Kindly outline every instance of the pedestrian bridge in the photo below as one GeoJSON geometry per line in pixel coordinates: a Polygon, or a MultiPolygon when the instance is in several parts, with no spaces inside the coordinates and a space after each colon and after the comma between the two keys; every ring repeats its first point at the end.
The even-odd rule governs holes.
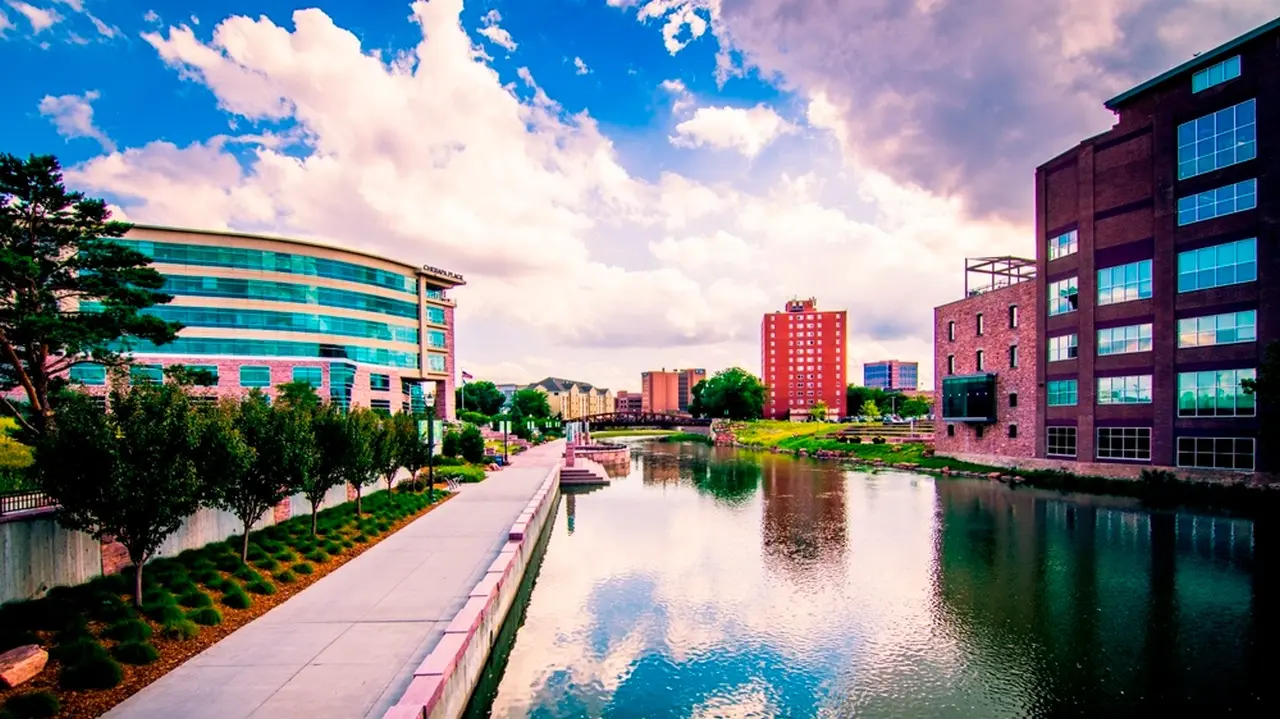
{"type": "Polygon", "coordinates": [[[612,413],[591,415],[579,418],[573,421],[585,421],[592,430],[601,430],[615,428],[638,428],[675,429],[697,427],[710,427],[712,419],[694,418],[690,416],[658,413],[645,413],[612,413]]]}

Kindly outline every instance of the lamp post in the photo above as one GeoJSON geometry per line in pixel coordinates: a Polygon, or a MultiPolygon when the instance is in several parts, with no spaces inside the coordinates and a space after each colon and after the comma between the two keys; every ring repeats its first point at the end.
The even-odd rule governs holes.
{"type": "Polygon", "coordinates": [[[428,504],[434,503],[434,460],[433,456],[434,452],[434,406],[428,404],[427,411],[427,452],[428,474],[428,504]]]}
{"type": "Polygon", "coordinates": [[[510,427],[510,420],[502,420],[503,428],[504,447],[503,460],[503,466],[508,465],[508,434],[510,427]]]}

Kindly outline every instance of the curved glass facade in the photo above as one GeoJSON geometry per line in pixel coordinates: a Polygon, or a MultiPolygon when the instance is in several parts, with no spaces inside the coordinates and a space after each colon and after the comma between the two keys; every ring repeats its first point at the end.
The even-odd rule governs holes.
{"type": "MultiPolygon", "coordinates": [[[[165,305],[148,309],[144,313],[189,327],[235,328],[287,332],[306,332],[418,344],[419,334],[418,328],[337,316],[264,310],[225,308],[211,308],[165,305]]],[[[440,341],[443,347],[443,332],[440,341]]]]}
{"type": "MultiPolygon", "coordinates": [[[[417,303],[363,293],[304,284],[263,280],[181,275],[168,275],[161,291],[177,296],[200,296],[261,301],[288,302],[332,307],[378,313],[413,319],[418,319],[417,303]]],[[[443,309],[439,315],[443,323],[443,309]]]]}
{"type": "Polygon", "coordinates": [[[232,356],[346,359],[358,362],[402,368],[418,368],[418,356],[417,352],[406,352],[363,346],[277,340],[181,337],[159,348],[147,342],[134,343],[133,352],[157,354],[217,355],[232,356]]]}

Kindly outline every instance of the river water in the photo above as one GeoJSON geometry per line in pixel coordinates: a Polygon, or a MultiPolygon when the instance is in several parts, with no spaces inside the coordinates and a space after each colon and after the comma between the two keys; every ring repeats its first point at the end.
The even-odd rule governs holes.
{"type": "Polygon", "coordinates": [[[1159,710],[1194,716],[1254,715],[1276,699],[1280,658],[1277,612],[1276,526],[1270,521],[1146,509],[1126,500],[1012,490],[996,483],[887,471],[868,473],[833,463],[693,445],[634,444],[631,473],[603,489],[564,497],[512,648],[494,661],[502,679],[471,715],[505,717],[985,717],[1136,716],[1159,710]]]}

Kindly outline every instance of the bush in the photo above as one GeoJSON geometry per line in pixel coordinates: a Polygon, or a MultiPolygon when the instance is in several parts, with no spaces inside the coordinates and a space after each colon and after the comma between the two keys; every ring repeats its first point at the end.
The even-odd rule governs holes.
{"type": "Polygon", "coordinates": [[[274,579],[278,582],[285,584],[296,582],[296,577],[294,573],[288,569],[283,570],[278,572],[274,575],[274,579]]]}
{"type": "Polygon", "coordinates": [[[41,645],[42,641],[36,633],[28,630],[21,630],[14,627],[9,627],[0,622],[0,652],[4,652],[10,649],[31,644],[41,645]]]}
{"type": "Polygon", "coordinates": [[[235,609],[246,609],[251,606],[252,601],[245,591],[237,585],[235,588],[226,592],[221,599],[221,603],[226,606],[235,609]]]}
{"type": "Polygon", "coordinates": [[[293,565],[292,571],[300,575],[310,575],[314,572],[314,568],[309,563],[304,562],[293,565]]]}
{"type": "Polygon", "coordinates": [[[281,563],[291,563],[297,560],[297,555],[292,551],[287,548],[282,548],[281,551],[273,555],[274,559],[281,563]]]}
{"type": "Polygon", "coordinates": [[[461,483],[474,483],[482,481],[487,477],[483,468],[474,466],[454,466],[437,468],[434,473],[437,481],[445,481],[452,479],[461,483]]]}
{"type": "Polygon", "coordinates": [[[309,561],[318,564],[323,564],[329,560],[329,555],[322,550],[318,549],[315,549],[305,555],[305,558],[309,561]]]}
{"type": "Polygon", "coordinates": [[[473,425],[467,425],[462,431],[459,442],[459,454],[465,460],[471,463],[480,463],[484,461],[485,449],[483,437],[479,428],[473,425]]]}
{"type": "Polygon", "coordinates": [[[1172,471],[1155,469],[1157,470],[1142,470],[1140,477],[1141,481],[1148,486],[1157,487],[1162,487],[1171,485],[1177,482],[1176,476],[1172,471]]]}
{"type": "Polygon", "coordinates": [[[264,580],[261,580],[249,583],[246,587],[247,591],[255,594],[264,595],[273,595],[277,591],[274,585],[264,580]]]}
{"type": "Polygon", "coordinates": [[[184,614],[175,603],[165,603],[163,604],[154,604],[143,608],[145,615],[158,623],[162,624],[182,619],[184,614]]]}
{"type": "Polygon", "coordinates": [[[199,627],[193,622],[186,619],[164,624],[160,631],[162,637],[172,640],[188,640],[196,637],[199,633],[199,627]]]}
{"type": "Polygon", "coordinates": [[[198,590],[193,592],[189,592],[183,595],[179,599],[179,604],[184,607],[191,608],[196,608],[209,607],[213,605],[212,598],[207,594],[198,590]]]}
{"type": "Polygon", "coordinates": [[[227,553],[223,553],[217,555],[213,560],[215,567],[219,570],[225,572],[233,572],[243,565],[239,556],[227,553]]]}
{"type": "Polygon", "coordinates": [[[4,703],[4,710],[17,719],[50,719],[56,716],[61,710],[60,702],[55,695],[47,691],[37,691],[12,696],[4,703]]]}
{"type": "Polygon", "coordinates": [[[353,538],[353,542],[362,544],[369,541],[369,537],[363,533],[358,534],[353,538]]]}
{"type": "Polygon", "coordinates": [[[266,571],[273,571],[279,568],[279,562],[271,557],[267,557],[257,561],[253,564],[260,569],[266,571]]]}
{"type": "Polygon", "coordinates": [[[465,461],[454,456],[438,455],[434,455],[432,465],[436,467],[457,466],[465,465],[465,461]]]}
{"type": "Polygon", "coordinates": [[[120,642],[145,641],[151,638],[153,632],[151,626],[145,622],[137,619],[130,619],[117,622],[107,628],[104,635],[108,638],[120,642]]]}
{"type": "Polygon", "coordinates": [[[108,623],[131,618],[136,615],[132,608],[122,600],[121,595],[103,590],[98,590],[91,593],[85,604],[87,614],[98,621],[108,623]]]}
{"type": "Polygon", "coordinates": [[[477,425],[487,425],[492,422],[492,418],[482,413],[473,411],[464,411],[457,414],[460,421],[477,425]]]}
{"type": "Polygon", "coordinates": [[[222,613],[211,606],[200,608],[187,613],[187,619],[196,624],[206,626],[215,626],[221,623],[223,619],[222,613]]]}
{"type": "Polygon", "coordinates": [[[460,454],[461,446],[461,435],[457,430],[449,429],[444,434],[442,440],[441,451],[443,456],[452,458],[456,457],[460,454]]]}
{"type": "Polygon", "coordinates": [[[324,543],[323,547],[323,551],[331,555],[339,554],[342,550],[342,546],[339,542],[330,540],[324,543]]]}
{"type": "Polygon", "coordinates": [[[872,443],[878,445],[887,443],[884,437],[877,436],[873,438],[872,443]]]}
{"type": "Polygon", "coordinates": [[[153,645],[144,641],[132,641],[119,644],[113,648],[112,653],[115,658],[122,663],[134,665],[144,665],[151,664],[159,658],[159,653],[153,645]]]}
{"type": "Polygon", "coordinates": [[[233,573],[234,577],[248,583],[248,582],[259,581],[262,579],[262,575],[257,572],[247,565],[243,565],[233,573]]]}
{"type": "Polygon", "coordinates": [[[74,690],[109,689],[119,685],[123,678],[123,671],[119,663],[103,651],[103,655],[87,658],[78,662],[64,665],[60,675],[60,683],[64,688],[74,690]]]}
{"type": "Polygon", "coordinates": [[[352,540],[344,538],[340,541],[341,546],[345,549],[349,549],[354,548],[355,544],[352,540]]]}

